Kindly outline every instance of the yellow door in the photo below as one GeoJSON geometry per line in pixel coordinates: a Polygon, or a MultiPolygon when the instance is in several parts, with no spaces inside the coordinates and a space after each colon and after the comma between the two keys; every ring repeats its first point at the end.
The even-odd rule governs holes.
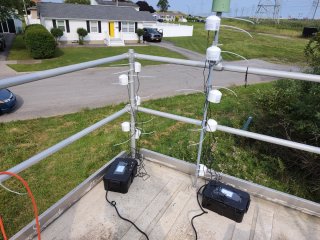
{"type": "Polygon", "coordinates": [[[114,27],[114,22],[109,22],[109,33],[110,37],[114,38],[113,37],[115,36],[114,27]]]}

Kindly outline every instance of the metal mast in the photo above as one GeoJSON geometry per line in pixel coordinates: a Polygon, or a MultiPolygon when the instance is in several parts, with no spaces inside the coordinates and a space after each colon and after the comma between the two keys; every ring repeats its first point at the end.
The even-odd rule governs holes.
{"type": "Polygon", "coordinates": [[[270,19],[270,18],[274,20],[278,23],[279,23],[280,15],[281,4],[281,0],[259,0],[259,2],[257,6],[257,9],[255,13],[255,17],[257,22],[261,19],[270,19]]]}

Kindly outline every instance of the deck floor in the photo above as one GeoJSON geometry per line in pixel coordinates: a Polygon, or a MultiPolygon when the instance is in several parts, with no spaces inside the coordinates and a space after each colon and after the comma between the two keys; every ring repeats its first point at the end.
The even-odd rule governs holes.
{"type": "MultiPolygon", "coordinates": [[[[116,201],[119,211],[123,216],[132,220],[143,230],[148,234],[150,240],[157,239],[169,239],[176,240],[195,239],[190,221],[193,216],[201,212],[196,201],[196,193],[192,185],[192,180],[191,176],[177,171],[156,163],[146,161],[146,170],[150,175],[150,179],[135,178],[127,194],[109,192],[108,196],[110,200],[116,201]]],[[[243,223],[236,223],[213,212],[204,215],[194,220],[199,239],[222,240],[232,239],[236,240],[255,239],[290,240],[295,239],[299,240],[306,239],[311,240],[320,239],[320,219],[274,203],[251,196],[251,203],[248,213],[244,216],[243,223]]],[[[115,209],[106,202],[103,182],[100,183],[55,221],[44,230],[41,237],[45,240],[68,239],[72,240],[123,239],[127,240],[140,239],[146,239],[132,225],[120,219],[117,215],[115,209]]]]}

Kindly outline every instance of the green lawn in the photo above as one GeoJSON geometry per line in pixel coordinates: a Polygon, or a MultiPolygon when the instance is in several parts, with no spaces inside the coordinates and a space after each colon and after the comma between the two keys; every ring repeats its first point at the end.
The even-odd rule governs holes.
{"type": "MultiPolygon", "coordinates": [[[[130,48],[134,49],[137,52],[143,54],[151,54],[159,56],[163,56],[177,58],[181,58],[185,59],[185,57],[178,53],[165,49],[155,46],[143,46],[139,47],[86,47],[76,48],[77,47],[70,48],[59,48],[56,50],[56,54],[55,58],[42,60],[42,63],[36,64],[10,64],[9,66],[15,70],[19,72],[38,71],[50,69],[59,67],[93,60],[117,55],[128,52],[130,48]]],[[[23,40],[22,35],[18,35],[15,40],[9,56],[8,60],[27,60],[32,59],[29,54],[25,47],[23,40]]],[[[144,65],[148,65],[161,64],[158,62],[146,61],[142,60],[140,62],[144,65]]],[[[119,64],[128,62],[127,60],[123,60],[112,64],[119,64]]]]}
{"type": "MultiPolygon", "coordinates": [[[[254,38],[250,38],[247,34],[221,28],[219,44],[224,44],[220,47],[224,51],[230,51],[241,55],[248,59],[258,58],[259,59],[287,64],[304,65],[305,61],[304,53],[304,49],[308,41],[305,39],[294,37],[285,39],[276,37],[260,35],[254,32],[252,34],[254,38]]],[[[194,27],[193,37],[184,37],[166,38],[165,40],[169,41],[178,46],[204,54],[207,48],[208,44],[211,45],[213,39],[212,32],[210,34],[209,41],[207,41],[207,33],[204,29],[204,23],[192,23],[194,27]]],[[[223,58],[227,60],[240,60],[239,58],[223,52],[223,58]]]]}
{"type": "MultiPolygon", "coordinates": [[[[94,132],[20,174],[26,179],[34,193],[40,212],[44,211],[122,150],[128,149],[127,145],[114,147],[115,144],[125,141],[130,136],[120,131],[120,122],[130,119],[129,114],[94,132]]],[[[54,117],[4,123],[0,123],[0,169],[5,170],[25,160],[39,152],[96,122],[122,108],[124,104],[90,110],[84,110],[78,113],[54,117]]],[[[313,200],[315,197],[301,179],[285,167],[281,159],[276,156],[264,155],[255,149],[255,141],[245,142],[242,138],[218,132],[214,134],[216,145],[214,168],[237,177],[313,200]]],[[[138,145],[155,151],[192,162],[196,162],[197,148],[189,145],[199,141],[199,134],[189,131],[197,127],[165,119],[156,116],[154,120],[142,126],[145,132],[156,132],[151,135],[144,135],[140,140],[138,145]]],[[[255,99],[256,95],[271,88],[272,84],[259,84],[246,87],[237,87],[232,89],[238,94],[238,99],[225,90],[221,104],[212,106],[212,116],[221,124],[237,128],[241,128],[249,115],[255,117],[255,99]]],[[[0,187],[0,211],[5,221],[5,225],[9,235],[12,235],[33,219],[31,204],[27,196],[18,196],[8,192],[0,187]]],[[[200,94],[192,94],[144,102],[142,106],[194,118],[201,119],[204,96],[200,94]]],[[[17,191],[24,192],[24,190],[16,180],[9,180],[4,184],[17,191]]],[[[138,123],[150,120],[153,116],[138,114],[138,123]]],[[[253,120],[252,129],[259,123],[253,120]]],[[[209,137],[204,144],[208,145],[209,137]]]]}

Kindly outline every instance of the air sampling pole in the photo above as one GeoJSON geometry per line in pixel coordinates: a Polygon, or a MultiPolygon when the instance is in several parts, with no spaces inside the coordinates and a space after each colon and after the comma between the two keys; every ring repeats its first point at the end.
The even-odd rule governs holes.
{"type": "Polygon", "coordinates": [[[219,38],[219,32],[221,20],[220,18],[223,12],[230,12],[230,0],[213,0],[212,12],[216,12],[216,15],[209,16],[206,20],[205,30],[210,31],[214,31],[215,33],[214,40],[212,46],[207,49],[206,54],[206,59],[209,63],[209,72],[206,89],[205,90],[206,99],[203,116],[201,133],[200,134],[200,139],[197,158],[197,164],[196,168],[195,177],[194,187],[197,187],[197,181],[199,174],[200,170],[200,164],[202,152],[202,148],[205,135],[206,131],[214,132],[217,124],[216,121],[211,119],[207,121],[207,117],[209,102],[212,102],[212,99],[209,100],[210,97],[215,99],[216,95],[212,90],[213,74],[213,70],[214,66],[220,62],[221,58],[221,50],[218,46],[219,38]],[[213,94],[210,96],[211,92],[213,94]]]}

